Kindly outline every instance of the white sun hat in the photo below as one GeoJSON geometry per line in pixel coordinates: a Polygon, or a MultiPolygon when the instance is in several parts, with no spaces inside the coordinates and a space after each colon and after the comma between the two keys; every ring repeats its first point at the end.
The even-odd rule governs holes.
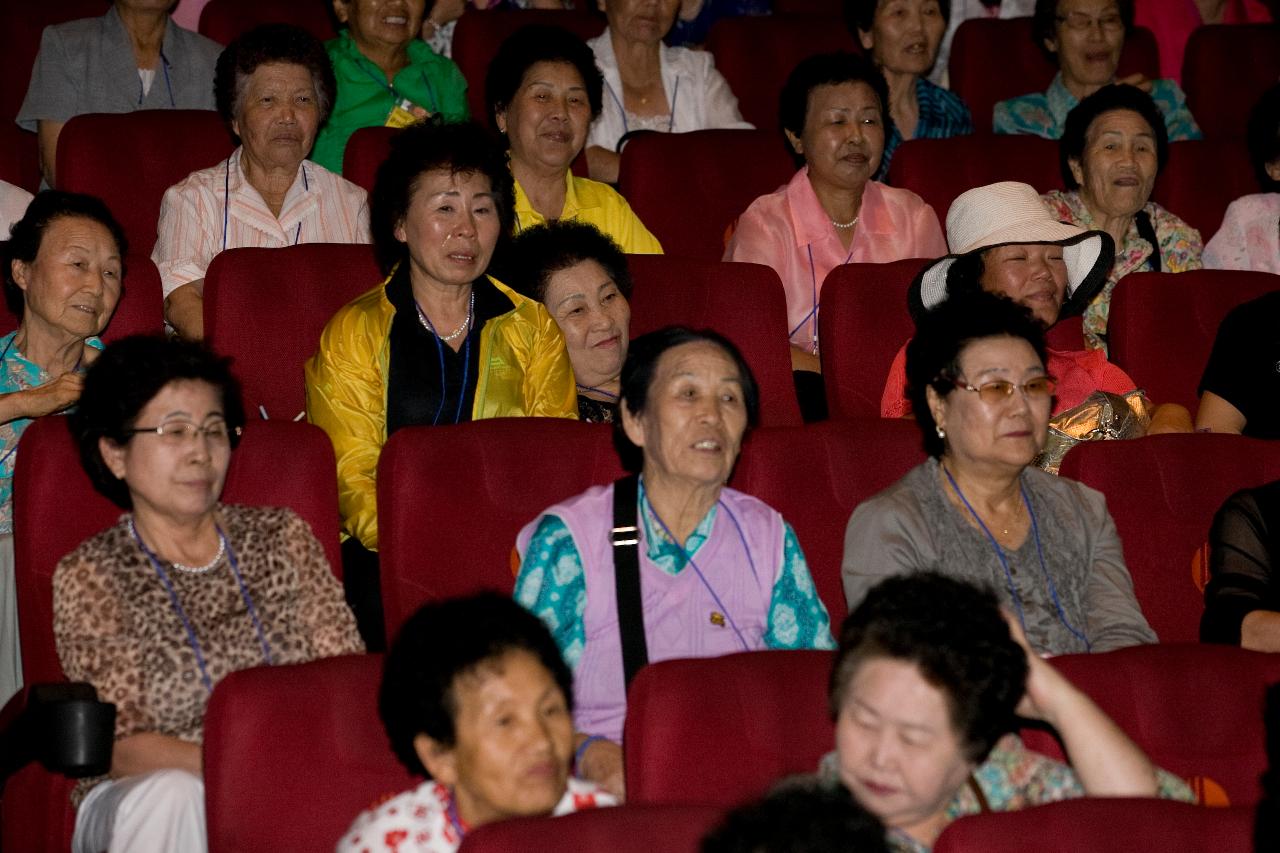
{"type": "Polygon", "coordinates": [[[1068,277],[1060,318],[1080,313],[1105,284],[1114,260],[1114,245],[1109,235],[1101,231],[1091,231],[1055,220],[1034,188],[1027,184],[1009,181],[996,183],[967,190],[953,201],[946,218],[947,241],[952,253],[931,263],[918,275],[911,288],[909,299],[913,310],[933,308],[948,296],[950,270],[958,258],[995,247],[1014,244],[1054,244],[1062,246],[1068,277]]]}

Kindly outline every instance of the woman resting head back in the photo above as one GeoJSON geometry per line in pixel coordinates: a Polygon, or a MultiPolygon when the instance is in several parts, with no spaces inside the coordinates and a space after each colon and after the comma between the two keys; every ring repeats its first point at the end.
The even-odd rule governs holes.
{"type": "Polygon", "coordinates": [[[571,221],[561,221],[525,230],[513,240],[507,280],[517,291],[544,304],[563,334],[577,383],[579,420],[611,422],[615,419],[622,366],[627,355],[631,311],[628,301],[633,287],[625,255],[615,242],[592,225],[571,221]]]}
{"type": "Polygon", "coordinates": [[[1085,796],[1162,796],[1190,800],[1192,794],[1181,781],[1155,770],[1135,744],[1087,697],[1028,647],[1020,631],[1009,622],[989,590],[929,571],[888,579],[870,591],[843,624],[830,682],[829,701],[836,728],[836,751],[823,762],[823,775],[848,787],[858,801],[884,822],[894,849],[928,850],[955,817],[986,811],[1009,811],[1056,800],[1085,796]],[[1062,737],[1070,768],[1026,749],[1016,735],[1020,716],[1050,723],[1062,737]]]}
{"type": "Polygon", "coordinates": [[[614,802],[592,785],[571,778],[573,751],[572,676],[547,628],[528,611],[496,592],[425,605],[404,624],[385,661],[378,707],[394,753],[412,773],[428,778],[422,785],[360,815],[338,845],[340,852],[367,849],[369,841],[403,829],[409,839],[425,832],[447,844],[430,850],[455,849],[467,831],[484,824],[509,818],[569,812],[614,802]]]}

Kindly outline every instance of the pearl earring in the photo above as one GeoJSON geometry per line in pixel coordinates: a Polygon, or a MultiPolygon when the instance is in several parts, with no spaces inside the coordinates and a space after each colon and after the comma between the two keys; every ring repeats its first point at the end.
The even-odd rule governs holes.
{"type": "Polygon", "coordinates": [[[935,425],[935,431],[939,439],[945,440],[946,435],[945,431],[941,425],[935,425]]]}

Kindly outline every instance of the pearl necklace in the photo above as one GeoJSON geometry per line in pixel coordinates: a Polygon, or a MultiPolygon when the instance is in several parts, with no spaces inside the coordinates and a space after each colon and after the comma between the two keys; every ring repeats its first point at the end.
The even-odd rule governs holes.
{"type": "Polygon", "coordinates": [[[847,230],[855,227],[860,217],[856,215],[853,219],[845,223],[836,222],[835,220],[831,220],[831,224],[838,229],[847,230]]]}
{"type": "MultiPolygon", "coordinates": [[[[207,563],[201,566],[190,566],[176,561],[170,562],[173,569],[184,574],[197,575],[207,574],[222,562],[226,554],[226,539],[219,535],[219,547],[213,558],[207,563]]],[[[130,519],[130,529],[135,538],[140,540],[134,520],[130,519]]]]}
{"type": "Polygon", "coordinates": [[[425,314],[415,298],[415,306],[419,320],[423,327],[444,342],[449,342],[459,337],[462,333],[470,328],[473,319],[475,295],[474,289],[470,296],[468,311],[466,317],[461,325],[448,335],[440,335],[425,314]]]}

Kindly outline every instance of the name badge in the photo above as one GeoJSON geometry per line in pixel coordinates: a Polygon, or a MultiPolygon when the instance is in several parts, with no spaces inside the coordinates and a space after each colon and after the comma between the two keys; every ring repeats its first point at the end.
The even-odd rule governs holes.
{"type": "Polygon", "coordinates": [[[394,128],[404,128],[430,116],[429,112],[406,98],[400,100],[394,104],[385,121],[384,126],[394,128]]]}

